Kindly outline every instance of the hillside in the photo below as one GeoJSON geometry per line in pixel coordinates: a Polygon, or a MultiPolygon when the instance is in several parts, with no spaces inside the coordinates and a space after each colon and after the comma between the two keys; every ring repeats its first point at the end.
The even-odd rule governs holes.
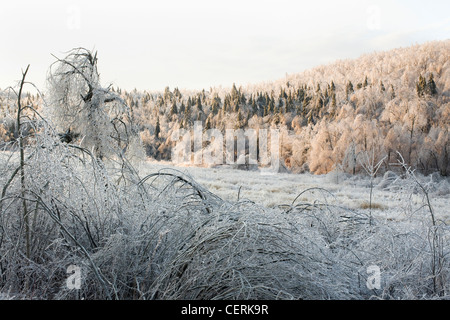
{"type": "MultiPolygon", "coordinates": [[[[374,163],[382,162],[381,171],[394,170],[391,164],[396,163],[400,152],[409,165],[425,174],[437,171],[446,177],[450,171],[449,153],[450,135],[448,128],[450,123],[450,39],[364,55],[357,59],[342,60],[288,76],[272,82],[263,82],[243,87],[217,88],[204,89],[196,92],[167,87],[164,92],[130,91],[112,87],[124,100],[131,109],[132,117],[137,125],[147,156],[155,159],[175,161],[172,154],[177,142],[172,139],[175,133],[184,130],[191,133],[191,146],[189,151],[194,151],[193,138],[194,121],[201,121],[204,132],[209,129],[218,129],[224,136],[226,129],[247,130],[275,129],[279,130],[281,166],[294,173],[307,172],[322,174],[335,170],[353,174],[365,171],[362,162],[368,159],[374,163]]],[[[7,98],[11,95],[4,91],[0,96],[1,115],[0,134],[1,141],[10,141],[14,129],[14,115],[15,101],[7,98]]],[[[43,105],[42,99],[28,93],[26,102],[38,109],[43,105]]],[[[230,163],[231,158],[227,159],[224,151],[219,163],[230,163]]],[[[210,141],[202,141],[203,147],[216,148],[210,141]]],[[[68,129],[68,124],[58,129],[65,133],[68,129]]],[[[209,164],[196,161],[196,165],[208,166],[209,164]]],[[[262,159],[258,158],[259,166],[264,166],[262,159]]],[[[218,152],[226,150],[225,141],[223,146],[218,152]]],[[[71,127],[73,133],[78,128],[71,127]]],[[[190,164],[195,164],[191,156],[190,164]]],[[[246,156],[249,147],[247,141],[246,156]]]]}
{"type": "Polygon", "coordinates": [[[160,93],[140,92],[120,92],[132,107],[140,125],[141,135],[149,157],[170,160],[171,149],[174,145],[170,138],[173,131],[180,128],[191,129],[195,120],[201,120],[204,128],[216,128],[220,130],[243,128],[277,128],[281,130],[283,142],[281,153],[286,166],[293,172],[310,171],[317,174],[326,173],[336,169],[351,173],[362,171],[356,155],[374,151],[379,161],[386,156],[383,168],[390,169],[390,163],[396,162],[396,151],[400,152],[410,165],[426,173],[438,171],[443,175],[449,175],[448,153],[449,149],[450,47],[450,39],[365,55],[355,60],[343,60],[299,73],[288,75],[284,79],[237,88],[234,84],[230,89],[214,88],[197,92],[183,92],[177,88],[160,93]],[[154,134],[159,120],[158,139],[154,134]]]}

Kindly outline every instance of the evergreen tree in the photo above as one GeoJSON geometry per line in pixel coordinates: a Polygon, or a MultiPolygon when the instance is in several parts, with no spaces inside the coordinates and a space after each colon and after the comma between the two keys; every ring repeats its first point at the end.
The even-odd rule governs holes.
{"type": "Polygon", "coordinates": [[[239,93],[236,87],[235,83],[234,82],[232,87],[231,94],[231,100],[234,102],[238,102],[239,100],[239,93]]]}
{"type": "Polygon", "coordinates": [[[182,102],[180,107],[179,110],[180,113],[184,113],[186,108],[186,105],[185,107],[184,102],[182,102]]]}
{"type": "Polygon", "coordinates": [[[331,117],[335,117],[337,109],[336,100],[336,95],[334,91],[333,90],[331,97],[331,104],[330,115],[331,117]]]}
{"type": "Polygon", "coordinates": [[[167,86],[165,89],[164,94],[164,98],[163,96],[164,102],[165,103],[167,104],[170,100],[171,102],[172,94],[169,87],[167,86]]]}
{"type": "Polygon", "coordinates": [[[229,112],[230,108],[230,99],[228,95],[226,95],[224,99],[224,102],[223,109],[225,112],[229,112]]]}
{"type": "Polygon", "coordinates": [[[419,97],[423,97],[426,92],[427,88],[427,84],[425,78],[421,75],[420,74],[418,83],[416,85],[416,90],[417,94],[419,97]]]}
{"type": "Polygon", "coordinates": [[[221,99],[217,95],[213,98],[212,105],[212,110],[211,110],[214,116],[215,115],[218,113],[218,112],[220,108],[221,99]]]}
{"type": "Polygon", "coordinates": [[[273,113],[275,108],[275,104],[273,98],[273,96],[270,100],[269,98],[268,109],[268,113],[273,113]]]}
{"type": "Polygon", "coordinates": [[[431,72],[427,83],[426,92],[431,95],[436,95],[437,93],[437,88],[435,83],[434,78],[432,73],[431,72]]]}
{"type": "Polygon", "coordinates": [[[172,116],[176,114],[178,114],[178,110],[176,102],[174,101],[171,108],[170,112],[170,116],[172,116]]]}
{"type": "Polygon", "coordinates": [[[353,85],[351,81],[348,81],[347,85],[346,86],[346,97],[347,101],[349,97],[349,94],[353,93],[354,91],[353,85]]]}
{"type": "Polygon", "coordinates": [[[331,99],[331,104],[332,108],[336,108],[337,104],[336,103],[336,95],[333,91],[331,99]]]}
{"type": "Polygon", "coordinates": [[[158,140],[160,137],[160,131],[161,133],[160,122],[159,117],[157,117],[157,120],[155,128],[155,136],[158,140]]]}
{"type": "Polygon", "coordinates": [[[239,129],[243,127],[243,117],[241,111],[239,110],[237,114],[237,118],[236,122],[235,129],[239,129]]]}
{"type": "Polygon", "coordinates": [[[365,77],[365,81],[364,79],[363,87],[366,88],[368,85],[368,79],[366,75],[365,77]]]}
{"type": "Polygon", "coordinates": [[[391,99],[394,99],[396,96],[394,88],[395,87],[391,84],[390,88],[391,86],[391,99]]]}
{"type": "Polygon", "coordinates": [[[210,129],[211,129],[211,113],[207,118],[205,122],[205,126],[204,130],[206,131],[210,129]]]}
{"type": "Polygon", "coordinates": [[[201,100],[201,96],[199,95],[197,99],[197,103],[196,104],[198,111],[203,112],[203,108],[201,100]]]}
{"type": "Polygon", "coordinates": [[[278,100],[278,104],[277,109],[278,112],[283,112],[284,102],[283,103],[283,98],[280,96],[278,100]]]}
{"type": "Polygon", "coordinates": [[[256,114],[258,110],[255,100],[253,100],[251,106],[252,111],[255,115],[256,114]]]}
{"type": "Polygon", "coordinates": [[[185,109],[184,123],[186,127],[188,127],[191,121],[192,112],[192,108],[188,103],[185,109]]]}
{"type": "Polygon", "coordinates": [[[332,81],[330,86],[330,90],[333,92],[335,92],[335,85],[333,81],[332,81]]]}

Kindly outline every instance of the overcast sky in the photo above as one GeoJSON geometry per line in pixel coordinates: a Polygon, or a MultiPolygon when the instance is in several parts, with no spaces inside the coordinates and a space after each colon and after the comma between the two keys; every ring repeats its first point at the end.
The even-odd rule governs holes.
{"type": "Polygon", "coordinates": [[[28,79],[43,89],[48,68],[54,60],[51,54],[63,58],[65,52],[75,47],[97,50],[102,84],[112,84],[127,90],[163,90],[165,86],[192,89],[208,89],[212,86],[230,87],[234,82],[238,85],[274,80],[319,65],[346,58],[355,58],[363,54],[416,44],[432,40],[450,39],[450,0],[415,1],[399,0],[346,0],[340,1],[316,0],[310,1],[288,0],[226,0],[102,1],[0,0],[0,89],[14,84],[21,78],[21,70],[31,64],[28,79]]]}

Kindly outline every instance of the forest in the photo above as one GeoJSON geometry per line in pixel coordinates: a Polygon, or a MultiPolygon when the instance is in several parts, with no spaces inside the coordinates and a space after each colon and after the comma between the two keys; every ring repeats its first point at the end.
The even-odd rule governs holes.
{"type": "Polygon", "coordinates": [[[450,41],[442,41],[423,44],[391,51],[365,55],[355,60],[340,61],[297,74],[289,75],[278,81],[239,87],[233,84],[231,89],[211,88],[197,92],[182,92],[177,88],[159,93],[118,91],[132,108],[139,125],[141,136],[147,155],[156,159],[169,160],[174,143],[171,139],[172,132],[181,128],[192,129],[194,121],[202,121],[204,130],[215,128],[220,130],[252,128],[256,130],[274,128],[281,131],[281,156],[286,168],[295,173],[306,172],[321,174],[336,170],[354,174],[363,170],[358,159],[368,153],[376,155],[375,163],[383,159],[383,170],[392,170],[390,163],[397,163],[396,152],[400,152],[411,166],[425,174],[437,171],[444,176],[449,174],[450,74],[449,67],[450,41]]]}
{"type": "MultiPolygon", "coordinates": [[[[168,87],[162,92],[143,91],[126,91],[111,85],[111,91],[117,93],[129,107],[147,156],[159,160],[170,160],[175,143],[171,138],[174,131],[182,129],[193,131],[194,121],[201,121],[205,131],[212,128],[225,132],[226,129],[279,129],[281,136],[280,152],[283,166],[293,173],[310,172],[316,174],[323,174],[335,170],[353,174],[363,171],[360,160],[368,154],[375,154],[374,163],[382,160],[384,171],[392,170],[390,164],[397,162],[396,153],[400,152],[411,166],[426,175],[436,171],[445,176],[449,175],[450,76],[449,65],[450,43],[446,40],[365,55],[355,60],[345,60],[322,66],[301,73],[288,75],[282,80],[238,87],[234,84],[229,88],[212,88],[192,92],[168,87]]],[[[2,141],[9,141],[14,131],[14,120],[6,115],[13,113],[14,105],[8,105],[8,95],[4,92],[0,97],[2,116],[0,135],[2,141]]],[[[38,95],[28,95],[26,102],[40,108],[42,103],[38,95]]],[[[76,135],[76,129],[67,123],[58,129],[62,132],[69,130],[76,135]]]]}

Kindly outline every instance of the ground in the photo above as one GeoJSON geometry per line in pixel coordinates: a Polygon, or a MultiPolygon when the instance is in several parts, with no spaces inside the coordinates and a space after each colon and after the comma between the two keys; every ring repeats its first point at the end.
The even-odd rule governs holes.
{"type": "MultiPolygon", "coordinates": [[[[233,201],[245,199],[270,207],[292,204],[299,194],[310,188],[322,188],[332,193],[335,196],[327,197],[328,202],[356,210],[369,212],[370,190],[370,178],[362,174],[354,176],[335,172],[324,175],[281,173],[269,175],[264,175],[257,171],[238,170],[226,165],[211,168],[199,167],[175,166],[169,162],[147,160],[140,169],[141,175],[152,173],[165,168],[170,168],[178,170],[189,175],[197,182],[211,192],[228,201],[233,201]]],[[[373,180],[372,209],[373,214],[388,219],[400,220],[405,217],[418,211],[424,203],[423,193],[405,184],[404,180],[396,175],[390,182],[385,175],[381,174],[373,180]]],[[[450,224],[450,212],[449,208],[450,196],[450,179],[436,175],[424,176],[416,174],[420,183],[427,187],[430,192],[431,204],[437,217],[450,224]]],[[[295,202],[312,202],[317,199],[322,200],[324,193],[317,190],[312,190],[302,194],[295,202]]]]}

